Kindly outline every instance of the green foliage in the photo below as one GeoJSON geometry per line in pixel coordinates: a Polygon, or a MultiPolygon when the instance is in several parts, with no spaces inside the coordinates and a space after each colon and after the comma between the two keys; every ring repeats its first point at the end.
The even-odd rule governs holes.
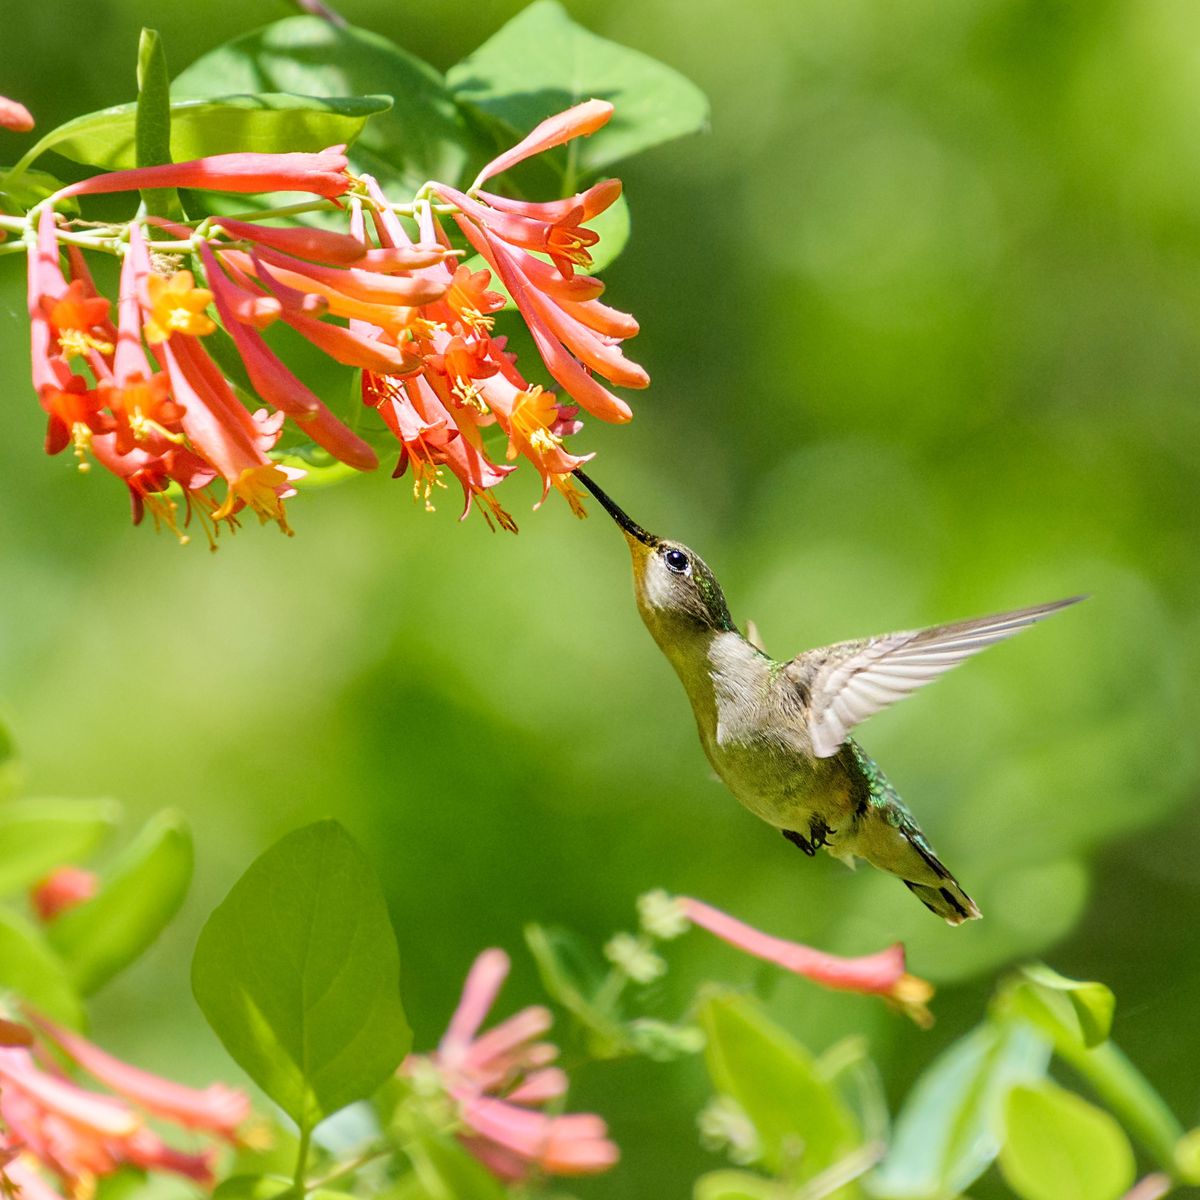
{"type": "MultiPolygon", "coordinates": [[[[137,68],[138,98],[136,104],[135,127],[135,150],[136,166],[143,167],[171,162],[171,130],[170,87],[165,50],[157,31],[143,28],[140,35],[137,68]]],[[[143,189],[140,196],[149,211],[177,219],[182,214],[177,193],[172,189],[143,189]]]]}
{"type": "Polygon", "coordinates": [[[423,1193],[430,1200],[503,1200],[507,1193],[494,1177],[489,1173],[455,1141],[443,1135],[417,1135],[405,1146],[423,1193]]]}
{"type": "Polygon", "coordinates": [[[399,998],[399,955],[379,883],[361,851],[337,821],[321,821],[288,835],[256,860],[212,914],[200,935],[193,963],[193,990],[204,1014],[233,1057],[278,1105],[304,1130],[353,1101],[366,1097],[393,1073],[410,1046],[411,1036],[399,998]]]}
{"type": "Polygon", "coordinates": [[[572,21],[557,0],[535,0],[485,43],[447,73],[447,81],[456,99],[493,130],[498,145],[511,143],[548,116],[589,98],[608,99],[617,109],[609,124],[583,141],[572,144],[573,168],[567,172],[572,182],[592,176],[641,151],[703,128],[708,121],[709,105],[703,93],[681,74],[648,56],[598,36],[572,21]]]}
{"type": "Polygon", "coordinates": [[[1107,1040],[1111,1031],[1115,998],[1110,988],[1098,982],[1080,982],[1065,977],[1041,963],[1033,963],[1021,968],[1021,976],[1029,983],[1016,985],[1011,1000],[1017,1009],[1032,1017],[1037,1023],[1042,1023],[1042,1009],[1030,998],[1029,985],[1033,985],[1044,998],[1048,992],[1066,995],[1078,1023],[1079,1036],[1085,1048],[1092,1048],[1107,1040]]]}
{"type": "Polygon", "coordinates": [[[779,1189],[775,1182],[744,1171],[730,1170],[720,1170],[707,1173],[697,1180],[693,1193],[694,1200],[777,1200],[779,1189]]]}
{"type": "Polygon", "coordinates": [[[697,1017],[706,1037],[705,1061],[716,1092],[733,1099],[753,1123],[761,1139],[763,1164],[771,1171],[797,1181],[811,1179],[855,1148],[861,1138],[853,1114],[834,1088],[820,1073],[808,1052],[746,997],[714,990],[700,1002],[697,1017]]]}
{"type": "Polygon", "coordinates": [[[1112,1117],[1073,1094],[1046,1081],[1036,1085],[1016,1085],[1009,1094],[1005,1108],[1006,1136],[999,1163],[1007,1182],[1023,1200],[1117,1200],[1134,1180],[1134,1155],[1124,1132],[1112,1117]]]}
{"type": "Polygon", "coordinates": [[[954,1043],[930,1064],[911,1090],[897,1118],[887,1157],[873,1177],[873,1191],[889,1200],[941,1200],[961,1194],[989,1167],[1004,1139],[1003,1105],[1014,1084],[1035,1082],[1045,1074],[1051,1053],[1044,1039],[1025,1025],[985,1023],[954,1043]]]}
{"type": "Polygon", "coordinates": [[[41,1012],[70,1026],[79,1027],[83,1019],[83,1010],[66,965],[55,953],[39,930],[14,913],[0,908],[0,988],[27,1001],[41,1012]]]}
{"type": "Polygon", "coordinates": [[[200,57],[175,79],[172,92],[178,97],[272,90],[305,96],[338,97],[384,94],[395,101],[369,124],[351,151],[354,168],[375,175],[384,189],[413,191],[429,179],[457,183],[467,158],[467,131],[439,72],[379,34],[352,27],[336,27],[315,16],[297,16],[280,20],[217,48],[200,57]]]}
{"type": "MultiPolygon", "coordinates": [[[[292,151],[317,151],[333,143],[354,141],[369,117],[391,107],[388,98],[380,96],[319,98],[261,93],[178,100],[170,103],[171,160],[184,162],[207,155],[243,151],[273,152],[292,151]]],[[[23,167],[50,150],[74,161],[111,171],[137,166],[137,103],[123,104],[75,118],[46,134],[20,161],[23,167]]]]}
{"type": "Polygon", "coordinates": [[[190,832],[181,814],[168,810],[154,817],[102,876],[100,888],[92,898],[57,917],[49,927],[48,938],[67,965],[74,984],[84,996],[92,994],[143,953],[177,912],[189,888],[193,866],[193,850],[190,832]]]}
{"type": "Polygon", "coordinates": [[[114,829],[120,815],[120,806],[111,800],[86,801],[47,799],[24,799],[0,803],[0,895],[7,895],[32,886],[59,865],[82,863],[114,829]]]}

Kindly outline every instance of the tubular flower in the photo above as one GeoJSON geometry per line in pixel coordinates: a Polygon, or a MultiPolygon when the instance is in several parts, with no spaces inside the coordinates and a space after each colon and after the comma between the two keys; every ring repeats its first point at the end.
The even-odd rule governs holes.
{"type": "MultiPolygon", "coordinates": [[[[250,1112],[246,1096],[216,1084],[201,1092],[149,1075],[111,1057],[84,1039],[35,1016],[42,1038],[5,1036],[0,1047],[0,1155],[7,1178],[34,1197],[59,1197],[46,1176],[56,1179],[69,1197],[90,1196],[97,1180],[127,1165],[183,1175],[209,1187],[213,1183],[214,1146],[193,1153],[174,1149],[146,1124],[149,1117],[230,1139],[250,1112]],[[60,1053],[112,1088],[116,1096],[86,1090],[57,1070],[40,1064],[54,1063],[52,1051],[60,1053]]],[[[15,1031],[23,1028],[5,1021],[15,1031]]]]}
{"type": "Polygon", "coordinates": [[[343,195],[351,186],[343,146],[334,146],[317,153],[234,153],[210,156],[190,161],[111,172],[69,185],[55,194],[56,198],[154,188],[191,188],[241,193],[300,191],[331,198],[343,195]]]}
{"type": "Polygon", "coordinates": [[[551,1014],[542,1007],[528,1007],[484,1033],[478,1033],[509,971],[509,957],[497,948],[481,953],[469,971],[459,1004],[435,1053],[409,1056],[401,1070],[419,1090],[435,1088],[451,1099],[457,1112],[459,1141],[491,1172],[505,1181],[522,1179],[535,1169],[554,1175],[579,1175],[603,1172],[618,1162],[619,1149],[608,1137],[604,1120],[592,1114],[548,1115],[538,1107],[562,1098],[568,1088],[565,1073],[550,1064],[557,1056],[557,1047],[539,1039],[551,1028],[551,1014]]]}
{"type": "Polygon", "coordinates": [[[95,873],[70,865],[57,868],[33,887],[30,893],[30,904],[42,923],[48,923],[64,912],[88,900],[95,894],[98,880],[95,873]]]}
{"type": "Polygon", "coordinates": [[[33,130],[35,122],[28,109],[23,104],[0,95],[0,128],[5,128],[15,132],[27,132],[33,130]]]}
{"type": "Polygon", "coordinates": [[[336,362],[362,372],[361,395],[399,445],[396,476],[411,470],[415,497],[429,509],[451,474],[464,490],[463,517],[476,506],[490,523],[517,529],[492,492],[525,458],[543,479],[541,503],[554,487],[584,516],[571,474],[590,457],[569,452],[563,439],[579,431],[578,406],[604,420],[627,421],[630,407],[606,386],[644,388],[649,378],[620,348],[639,329],[633,318],[599,302],[604,285],[584,273],[599,235],[588,224],[620,197],[620,181],[606,180],[563,199],[518,202],[480,185],[527,158],[597,130],[611,117],[612,105],[593,99],[554,116],[486,166],[466,193],[434,181],[407,203],[393,205],[370,176],[352,177],[340,145],[316,154],[230,154],[103,174],[62,189],[40,206],[36,235],[27,234],[33,383],[48,418],[46,450],[54,454],[72,445],[83,471],[95,460],[126,483],[136,524],[147,512],[179,537],[195,515],[211,542],[247,508],[290,533],[284,504],[302,473],[287,464],[280,441],[285,419],[304,437],[357,471],[378,466],[377,452],[279,359],[265,331],[280,321],[336,362]],[[120,226],[91,223],[70,229],[64,273],[54,202],[73,196],[174,187],[240,192],[307,191],[349,211],[346,232],[285,223],[283,211],[254,219],[216,216],[188,225],[153,215],[120,226]],[[494,323],[511,297],[562,397],[524,376],[494,323]],[[123,261],[116,325],[92,278],[81,246],[121,254],[123,261]],[[484,267],[463,265],[446,229],[482,257],[484,267]],[[217,367],[222,350],[236,352],[240,366],[217,367]],[[248,388],[274,412],[244,403],[248,388]],[[144,226],[170,240],[148,243],[144,226]]]}
{"type": "Polygon", "coordinates": [[[743,951],[833,989],[880,995],[925,1029],[934,1022],[927,1005],[933,994],[933,987],[926,981],[906,972],[904,946],[897,944],[873,955],[849,958],[833,955],[766,934],[696,899],[680,896],[676,901],[679,910],[688,920],[743,951]]]}

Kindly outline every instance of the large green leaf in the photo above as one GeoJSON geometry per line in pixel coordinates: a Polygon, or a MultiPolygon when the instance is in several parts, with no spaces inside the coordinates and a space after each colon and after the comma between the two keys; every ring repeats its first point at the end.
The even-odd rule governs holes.
{"type": "Polygon", "coordinates": [[[321,821],[288,835],[256,860],[213,913],[201,933],[192,967],[193,990],[204,1014],[234,1059],[303,1129],[372,1092],[394,1072],[412,1042],[400,1000],[398,950],[378,879],[359,848],[337,821],[321,821]]]}
{"type": "Polygon", "coordinates": [[[193,854],[191,837],[182,815],[167,809],[153,818],[104,874],[99,891],[88,901],[63,913],[48,927],[48,939],[67,964],[74,983],[84,995],[90,995],[144,952],[179,910],[191,881],[193,854]]]}
{"type": "MultiPolygon", "coordinates": [[[[329,145],[355,140],[369,116],[386,111],[390,102],[385,96],[315,98],[306,96],[256,93],[174,101],[171,105],[171,159],[180,162],[219,153],[250,152],[317,151],[329,145]]],[[[137,166],[136,131],[137,104],[128,103],[78,117],[47,133],[20,162],[23,168],[49,149],[78,162],[112,171],[137,166]]]]}
{"type": "Polygon", "coordinates": [[[1115,1200],[1131,1186],[1135,1172],[1134,1155],[1124,1131],[1110,1115],[1060,1087],[1045,1081],[1035,1086],[1018,1086],[1010,1092],[1005,1108],[1005,1139],[999,1162],[1006,1181],[1023,1200],[1115,1200]]]}
{"type": "Polygon", "coordinates": [[[897,1119],[893,1139],[886,1158],[873,1177],[873,1191],[888,1200],[936,1200],[960,1195],[990,1165],[1001,1147],[1003,1102],[1012,1086],[1043,1078],[1051,1054],[1046,1040],[1024,1025],[984,1024],[956,1042],[935,1059],[914,1086],[897,1119]]]}
{"type": "Polygon", "coordinates": [[[724,992],[710,992],[699,1006],[698,1020],[706,1035],[706,1064],[716,1091],[735,1100],[756,1127],[763,1147],[762,1161],[769,1170],[798,1181],[811,1178],[853,1150],[861,1141],[854,1117],[835,1089],[818,1071],[810,1054],[745,996],[724,992]]]}
{"type": "Polygon", "coordinates": [[[581,175],[593,174],[644,149],[702,129],[708,121],[709,107],[704,94],[682,75],[654,59],[596,35],[573,22],[557,0],[536,0],[500,29],[492,38],[447,73],[447,81],[458,102],[492,125],[505,145],[520,139],[544,118],[591,97],[611,101],[617,109],[607,126],[576,144],[576,168],[581,175]]]}
{"type": "Polygon", "coordinates": [[[56,867],[80,862],[90,855],[115,825],[120,815],[120,806],[113,801],[47,800],[32,799],[10,802],[0,806],[0,894],[8,894],[28,887],[41,879],[56,867]]]}
{"type": "Polygon", "coordinates": [[[177,77],[172,88],[176,98],[268,89],[311,96],[357,96],[381,93],[395,98],[390,111],[374,119],[350,151],[355,168],[375,174],[383,187],[410,193],[430,178],[455,184],[468,157],[469,134],[440,73],[378,34],[352,27],[337,27],[315,16],[297,16],[280,20],[208,52],[177,77]]]}
{"type": "Polygon", "coordinates": [[[81,1003],[68,975],[66,966],[47,944],[40,931],[8,910],[0,909],[0,990],[12,993],[46,1015],[76,1028],[83,1022],[83,1012],[81,1003]]]}

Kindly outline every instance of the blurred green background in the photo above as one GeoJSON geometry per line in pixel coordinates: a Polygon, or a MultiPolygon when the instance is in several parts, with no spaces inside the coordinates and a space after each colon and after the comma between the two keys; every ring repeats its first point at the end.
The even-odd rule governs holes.
{"type": "MultiPolygon", "coordinates": [[[[186,970],[199,924],[253,857],[287,829],[336,814],[366,846],[385,879],[406,965],[405,998],[421,1049],[435,1044],[473,954],[495,943],[515,955],[506,1007],[539,994],[520,933],[527,919],[565,923],[598,940],[632,923],[634,896],[654,886],[699,896],[775,933],[854,953],[905,939],[912,969],[938,982],[937,1028],[924,1034],[869,1000],[822,995],[801,980],[766,975],[698,932],[679,943],[653,1004],[674,1015],[705,976],[757,983],[775,1015],[817,1051],[850,1031],[866,1030],[895,1102],[934,1053],[976,1022],[999,969],[1030,954],[1117,989],[1116,1037],[1190,1126],[1200,1121],[1200,819],[1197,752],[1200,562],[1196,459],[1200,435],[1200,25],[1183,0],[801,2],[566,2],[577,21],[676,66],[712,97],[712,132],[650,152],[624,167],[634,238],[608,274],[608,301],[637,313],[644,331],[630,349],[654,378],[630,428],[588,426],[575,445],[600,451],[593,473],[644,525],[694,544],[722,578],[737,620],[752,617],[777,656],[812,645],[1089,591],[1092,599],[871,722],[862,735],[987,917],[957,931],[939,924],[893,880],[804,856],[739,809],[708,773],[681,690],[635,615],[623,542],[601,514],[580,525],[556,502],[534,515],[529,477],[501,489],[523,528],[515,540],[457,520],[455,493],[429,517],[384,473],[291,502],[296,539],[249,527],[214,554],[129,525],[122,486],[41,454],[43,419],[30,390],[21,260],[0,259],[0,368],[9,432],[0,444],[0,699],[25,755],[33,794],[118,796],[136,817],[169,803],[188,813],[199,843],[197,884],[169,935],[95,1006],[98,1038],[141,1064],[195,1080],[235,1075],[191,1001],[186,970]]],[[[269,1],[49,3],[26,6],[0,45],[0,92],[25,100],[44,130],[83,111],[131,99],[138,26],[158,27],[175,71],[215,44],[294,10],[269,1]]],[[[625,1156],[617,1172],[577,1186],[580,1195],[685,1197],[693,1174],[717,1161],[697,1146],[693,1118],[706,1093],[700,1069],[617,1063],[582,1072],[571,1101],[608,1115],[625,1156]]],[[[518,3],[410,5],[344,0],[342,12],[446,69],[522,7],[518,3]]],[[[18,138],[3,136],[0,162],[18,157],[18,138]]]]}

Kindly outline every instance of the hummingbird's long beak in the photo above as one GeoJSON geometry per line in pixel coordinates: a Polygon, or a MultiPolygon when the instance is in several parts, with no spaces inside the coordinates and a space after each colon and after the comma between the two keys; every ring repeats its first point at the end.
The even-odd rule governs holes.
{"type": "Polygon", "coordinates": [[[591,479],[582,470],[576,469],[574,475],[600,503],[623,531],[629,536],[647,546],[656,546],[660,539],[648,532],[635,522],[591,479]]]}

